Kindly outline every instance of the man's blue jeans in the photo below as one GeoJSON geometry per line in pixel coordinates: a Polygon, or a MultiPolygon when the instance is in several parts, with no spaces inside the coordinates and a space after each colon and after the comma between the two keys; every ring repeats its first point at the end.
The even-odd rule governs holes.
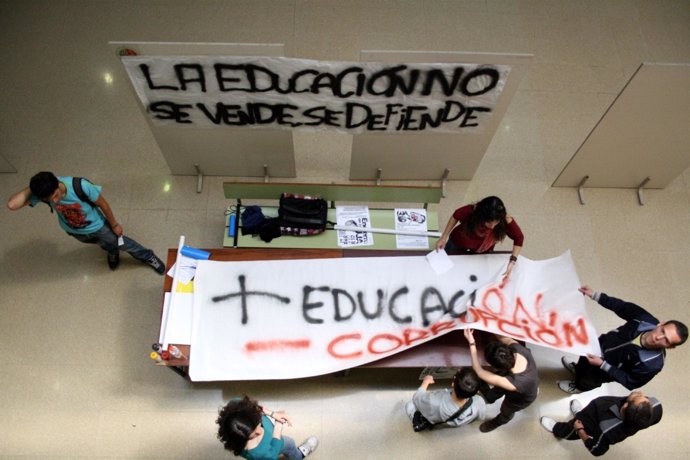
{"type": "Polygon", "coordinates": [[[91,234],[79,234],[67,233],[71,236],[84,243],[97,244],[104,250],[109,253],[113,254],[118,252],[118,250],[122,250],[128,253],[136,259],[142,262],[147,262],[155,254],[152,250],[144,247],[134,240],[123,235],[124,245],[118,247],[117,236],[107,224],[91,234]]]}

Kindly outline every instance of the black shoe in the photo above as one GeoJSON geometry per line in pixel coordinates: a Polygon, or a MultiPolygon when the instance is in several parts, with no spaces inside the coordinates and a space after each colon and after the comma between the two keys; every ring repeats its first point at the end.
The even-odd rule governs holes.
{"type": "Polygon", "coordinates": [[[165,271],[165,266],[161,260],[154,254],[146,261],[144,262],[147,264],[157,272],[158,274],[163,275],[165,271]]]}
{"type": "Polygon", "coordinates": [[[114,252],[116,253],[108,253],[107,258],[108,265],[110,269],[114,271],[118,268],[120,260],[119,257],[119,252],[114,252]]]}
{"type": "Polygon", "coordinates": [[[500,426],[502,425],[498,423],[497,423],[495,418],[490,420],[489,420],[482,423],[479,428],[482,433],[486,433],[494,430],[500,426]]]}

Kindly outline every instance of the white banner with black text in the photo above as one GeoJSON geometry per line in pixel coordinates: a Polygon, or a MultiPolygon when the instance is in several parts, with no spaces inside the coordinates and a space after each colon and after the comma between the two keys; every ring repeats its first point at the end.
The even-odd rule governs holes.
{"type": "Polygon", "coordinates": [[[455,267],[442,275],[436,275],[425,259],[419,256],[234,262],[199,261],[195,279],[190,376],[195,381],[285,379],[325,374],[365,364],[422,344],[452,330],[469,327],[508,336],[533,344],[557,349],[574,354],[599,353],[597,335],[586,312],[584,298],[578,291],[580,284],[570,254],[566,253],[556,258],[536,262],[520,256],[509,282],[502,286],[502,278],[507,262],[506,254],[451,256],[455,267]]]}

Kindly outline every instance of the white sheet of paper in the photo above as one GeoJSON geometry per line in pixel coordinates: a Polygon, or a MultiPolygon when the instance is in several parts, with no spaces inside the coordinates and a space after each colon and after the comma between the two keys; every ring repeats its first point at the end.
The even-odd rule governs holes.
{"type": "MultiPolygon", "coordinates": [[[[371,221],[368,206],[336,206],[336,219],[338,225],[353,226],[371,228],[371,221]]],[[[369,246],[374,244],[373,234],[370,232],[345,231],[337,230],[337,239],[339,247],[369,246]]]]}
{"type": "MultiPolygon", "coordinates": [[[[395,226],[396,231],[403,231],[424,232],[428,231],[426,209],[407,209],[397,208],[394,210],[395,226]]],[[[396,235],[396,246],[400,249],[429,249],[429,244],[428,237],[424,236],[402,235],[396,235]]]]}
{"type": "Polygon", "coordinates": [[[117,242],[118,240],[118,246],[123,246],[124,244],[124,240],[123,236],[119,236],[117,242]]]}
{"type": "MultiPolygon", "coordinates": [[[[191,344],[193,298],[193,293],[176,293],[174,299],[174,304],[170,305],[170,293],[166,292],[164,296],[164,312],[161,318],[167,318],[167,322],[165,342],[170,343],[187,345],[191,344]]],[[[163,337],[159,337],[159,343],[163,343],[163,337]]]]}
{"type": "Polygon", "coordinates": [[[452,261],[444,249],[442,249],[439,251],[434,250],[427,254],[426,257],[427,260],[436,274],[441,275],[447,272],[452,269],[454,265],[452,261]]]}
{"type": "Polygon", "coordinates": [[[183,284],[187,284],[194,278],[198,261],[198,260],[187,257],[180,254],[175,264],[171,267],[167,273],[168,276],[173,277],[175,273],[175,266],[180,262],[180,269],[178,273],[178,282],[183,284]]]}

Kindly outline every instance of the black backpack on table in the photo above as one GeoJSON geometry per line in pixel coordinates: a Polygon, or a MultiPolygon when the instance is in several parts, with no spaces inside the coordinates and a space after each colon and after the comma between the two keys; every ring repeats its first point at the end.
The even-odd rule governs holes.
{"type": "Polygon", "coordinates": [[[327,202],[322,198],[286,193],[281,194],[278,212],[278,221],[281,235],[306,236],[319,234],[325,231],[327,223],[327,202]]]}

